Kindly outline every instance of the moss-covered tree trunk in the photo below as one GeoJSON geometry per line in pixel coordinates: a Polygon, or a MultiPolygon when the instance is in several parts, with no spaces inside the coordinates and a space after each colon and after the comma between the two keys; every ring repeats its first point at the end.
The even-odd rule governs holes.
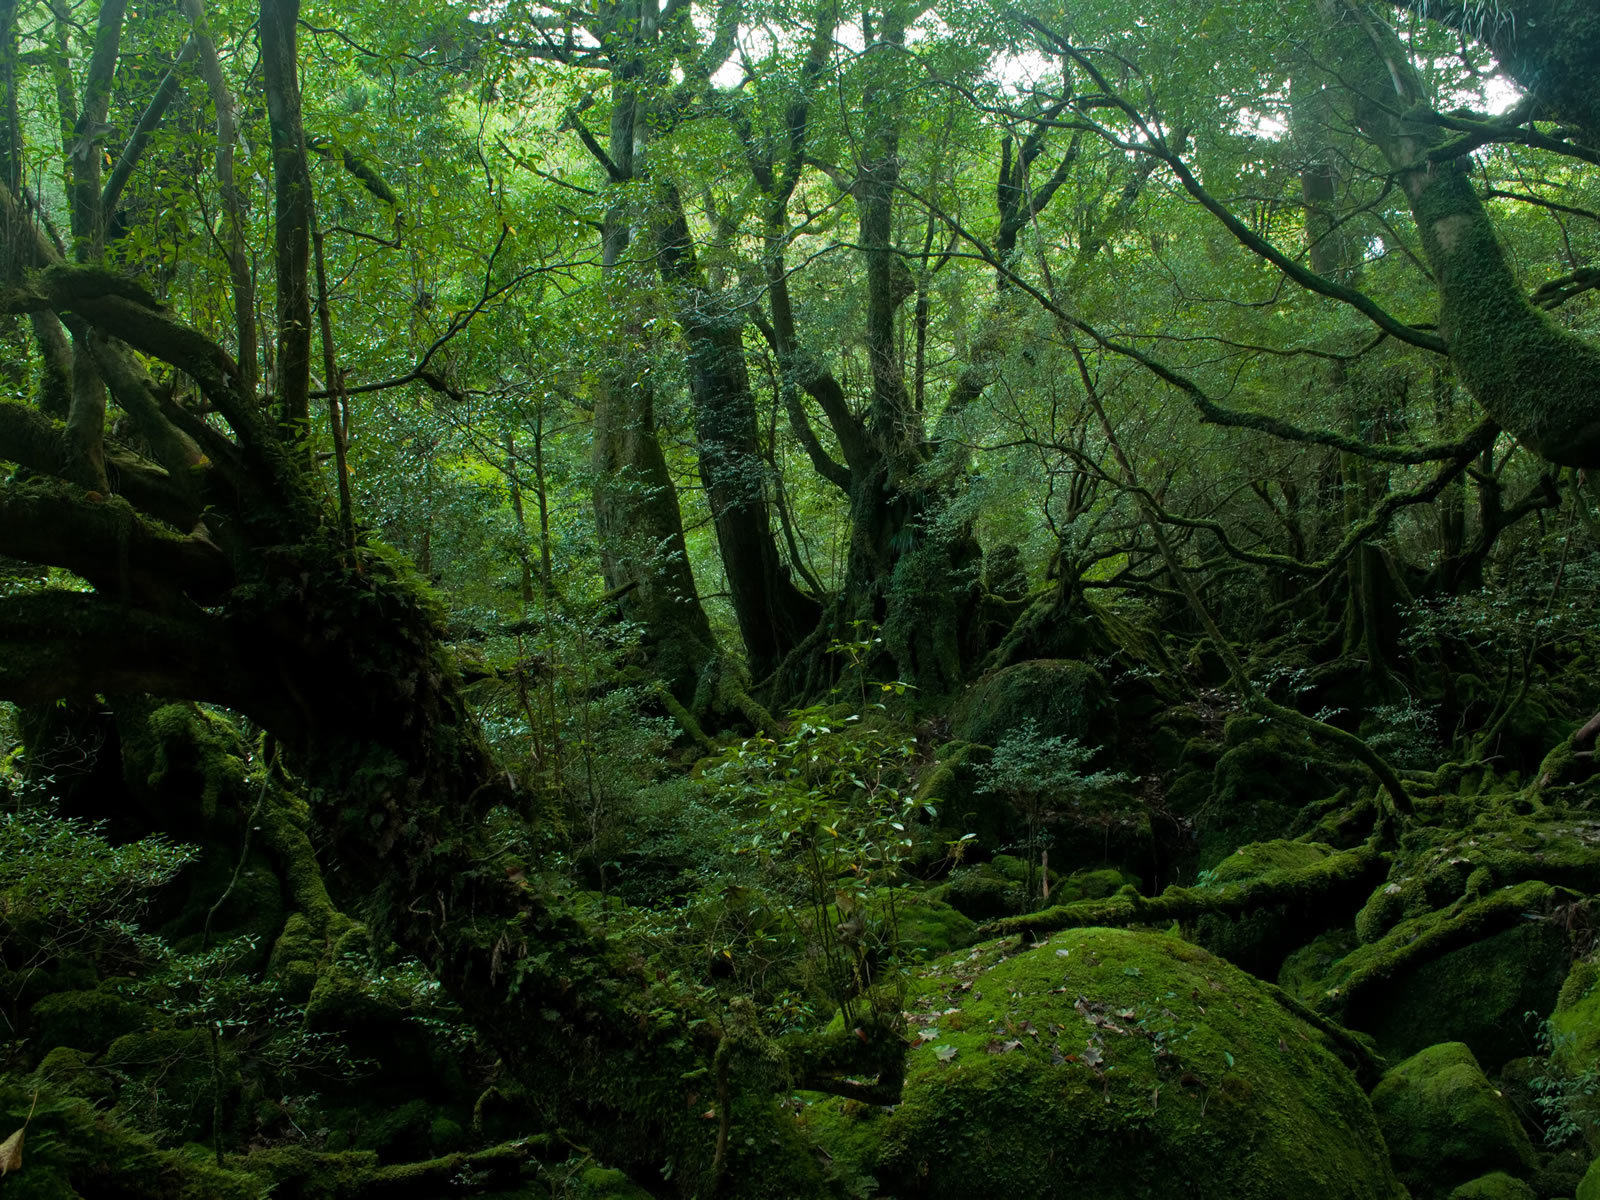
{"type": "Polygon", "coordinates": [[[602,273],[607,291],[622,315],[595,386],[592,459],[594,508],[604,577],[624,616],[640,625],[652,668],[681,704],[692,703],[702,673],[717,651],[690,567],[677,495],[661,446],[656,425],[654,370],[644,350],[646,318],[633,282],[650,267],[631,261],[630,250],[646,219],[642,198],[629,185],[642,176],[651,125],[648,78],[644,58],[655,33],[654,0],[639,0],[637,4],[619,6],[614,37],[621,50],[613,70],[614,101],[607,150],[610,173],[619,192],[605,216],[602,232],[602,273]]]}
{"type": "MultiPolygon", "coordinates": [[[[1326,61],[1339,63],[1339,79],[1350,91],[1355,123],[1378,147],[1407,197],[1440,292],[1439,324],[1460,382],[1490,417],[1548,462],[1575,467],[1600,466],[1600,347],[1562,328],[1532,304],[1516,278],[1489,215],[1473,185],[1469,158],[1440,155],[1450,135],[1425,115],[1426,91],[1405,47],[1385,18],[1359,0],[1317,0],[1317,12],[1325,27],[1326,61]]],[[[1594,9],[1578,0],[1550,0],[1551,18],[1564,14],[1569,34],[1578,35],[1595,23],[1594,9]]]]}

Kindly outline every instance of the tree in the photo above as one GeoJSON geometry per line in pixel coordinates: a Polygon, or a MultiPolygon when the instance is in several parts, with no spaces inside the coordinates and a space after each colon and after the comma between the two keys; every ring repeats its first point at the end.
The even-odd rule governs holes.
{"type": "MultiPolygon", "coordinates": [[[[20,401],[0,404],[0,452],[25,469],[0,492],[0,552],[78,575],[91,590],[42,589],[0,599],[0,696],[22,703],[101,693],[149,693],[222,704],[266,728],[313,791],[315,817],[337,870],[338,897],[430,966],[516,1071],[563,1102],[576,1124],[629,1131],[613,1148],[617,1158],[656,1160],[667,1144],[700,1145],[706,1137],[687,1130],[678,1077],[715,1053],[718,1036],[693,1020],[693,1000],[659,985],[603,938],[551,905],[485,841],[484,816],[520,804],[511,778],[494,763],[444,640],[441,611],[408,562],[350,533],[309,454],[312,236],[317,227],[298,82],[298,0],[264,0],[259,23],[274,183],[273,253],[276,306],[272,412],[262,410],[234,353],[160,304],[137,282],[96,262],[71,262],[12,187],[0,192],[5,244],[13,248],[5,310],[63,320],[74,337],[72,406],[65,424],[20,401]],[[148,457],[111,439],[90,383],[105,379],[148,457]],[[176,371],[185,384],[159,383],[145,363],[176,371]],[[119,491],[108,495],[105,463],[114,469],[119,491]]],[[[119,3],[101,5],[88,79],[91,95],[112,77],[125,13],[119,3]]],[[[84,214],[75,230],[97,245],[90,176],[74,146],[104,137],[92,112],[67,149],[84,214]]],[[[849,1071],[849,1051],[823,1053],[822,1073],[849,1071]]]]}

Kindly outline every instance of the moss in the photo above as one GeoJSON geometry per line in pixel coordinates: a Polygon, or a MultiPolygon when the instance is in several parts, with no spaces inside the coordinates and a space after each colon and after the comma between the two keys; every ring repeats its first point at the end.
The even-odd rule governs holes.
{"type": "Polygon", "coordinates": [[[1575,1200],[1600,1200],[1600,1158],[1597,1158],[1590,1166],[1577,1189],[1575,1200]]]}
{"type": "Polygon", "coordinates": [[[1448,1200],[1538,1200],[1534,1189],[1528,1184],[1502,1172],[1495,1172],[1462,1184],[1449,1193],[1448,1200]]]}
{"type": "Polygon", "coordinates": [[[32,1013],[37,1029],[37,1043],[44,1047],[63,1046],[93,1052],[103,1049],[119,1037],[150,1025],[154,1018],[154,1011],[107,990],[59,992],[45,997],[33,1006],[32,1013]]]}
{"type": "MultiPolygon", "coordinates": [[[[1264,978],[1274,978],[1287,954],[1308,934],[1316,932],[1320,924],[1337,920],[1352,907],[1365,888],[1359,878],[1332,892],[1320,892],[1298,903],[1269,905],[1242,914],[1201,916],[1194,924],[1194,938],[1214,952],[1264,978]]],[[[1204,878],[1208,886],[1217,887],[1256,882],[1284,872],[1310,872],[1339,854],[1333,847],[1320,843],[1278,839],[1245,845],[1219,862],[1204,878]]]]}
{"type": "Polygon", "coordinates": [[[1452,1186],[1487,1172],[1502,1170],[1529,1175],[1537,1165],[1533,1147],[1507,1102],[1491,1086],[1469,1048],[1455,1041],[1429,1047],[1392,1068],[1373,1091],[1371,1104],[1385,1135],[1396,1170],[1418,1197],[1445,1195],[1452,1186]]]}
{"type": "Polygon", "coordinates": [[[110,1103],[115,1097],[115,1088],[105,1072],[92,1065],[89,1056],[82,1051],[59,1045],[44,1056],[36,1070],[37,1078],[61,1092],[98,1102],[110,1103]]]}
{"type": "Polygon", "coordinates": [[[1061,659],[1043,659],[1019,663],[983,677],[963,694],[952,713],[952,734],[961,740],[992,746],[1007,734],[1016,731],[1028,720],[1034,721],[1041,736],[1074,738],[1088,746],[1104,745],[1116,740],[1116,721],[1103,678],[1084,662],[1061,659]]]}
{"type": "Polygon", "coordinates": [[[1334,965],[1317,1006],[1372,1034],[1385,1055],[1402,1058],[1440,1040],[1466,1042],[1481,1059],[1495,1066],[1531,1050],[1537,1026],[1525,1014],[1550,1012],[1568,967],[1570,949],[1564,932],[1542,916],[1556,899],[1553,890],[1534,880],[1400,922],[1377,941],[1359,946],[1334,965]]]}
{"type": "Polygon", "coordinates": [[[987,863],[953,870],[946,883],[928,894],[949,905],[963,915],[975,921],[987,920],[1017,912],[1022,902],[1022,888],[987,863]]]}
{"type": "Polygon", "coordinates": [[[1324,980],[1336,964],[1357,945],[1355,935],[1350,929],[1337,929],[1325,932],[1287,956],[1279,969],[1277,983],[1289,996],[1313,1006],[1325,990],[1324,980]]]}
{"type": "Polygon", "coordinates": [[[1076,872],[1058,884],[1053,884],[1051,902],[1058,904],[1072,903],[1081,900],[1104,899],[1114,895],[1124,887],[1139,884],[1137,877],[1115,868],[1102,868],[1076,872]]]}
{"type": "Polygon", "coordinates": [[[1569,1148],[1552,1154],[1529,1181],[1537,1197],[1571,1197],[1577,1192],[1589,1163],[1589,1152],[1569,1148]]]}
{"type": "Polygon", "coordinates": [[[593,1166],[584,1170],[579,1177],[576,1197],[580,1200],[652,1200],[651,1195],[633,1181],[622,1171],[612,1168],[593,1166]]]}
{"type": "Polygon", "coordinates": [[[9,1131],[21,1126],[31,1107],[34,1111],[27,1128],[23,1166],[3,1180],[4,1200],[74,1200],[78,1197],[115,1197],[119,1200],[262,1200],[265,1190],[256,1178],[159,1147],[148,1137],[128,1128],[115,1114],[98,1110],[83,1098],[62,1096],[46,1087],[40,1090],[35,1109],[33,1085],[0,1078],[0,1127],[9,1131]]]}
{"type": "Polygon", "coordinates": [[[912,894],[897,900],[896,905],[900,945],[903,953],[914,959],[934,957],[968,946],[975,940],[976,925],[972,919],[949,904],[924,895],[912,894]]]}
{"type": "Polygon", "coordinates": [[[915,794],[917,806],[932,805],[937,813],[934,825],[919,841],[915,853],[918,862],[929,865],[943,861],[949,852],[949,843],[969,833],[974,835],[979,846],[991,850],[1004,842],[1006,821],[1005,807],[996,797],[979,794],[977,768],[993,759],[990,746],[961,741],[944,744],[918,780],[915,794]]]}
{"type": "MultiPolygon", "coordinates": [[[[161,1029],[126,1035],[111,1043],[100,1062],[110,1072],[125,1079],[119,1091],[120,1108],[152,1122],[158,1121],[194,1141],[210,1137],[216,1088],[210,1040],[202,1029],[161,1029]]],[[[224,1058],[222,1081],[225,1104],[238,1087],[238,1076],[224,1058]]]]}
{"type": "Polygon", "coordinates": [[[991,943],[932,964],[915,982],[908,1016],[920,1039],[910,1053],[902,1102],[891,1111],[850,1113],[838,1100],[815,1106],[802,1118],[830,1154],[872,1172],[887,1193],[923,1197],[1094,1195],[1099,1200],[1171,1196],[1173,1179],[1184,1179],[1196,1197],[1234,1200],[1301,1195],[1337,1198],[1401,1197],[1366,1097],[1315,1030],[1292,1017],[1269,989],[1203,950],[1168,935],[1084,928],[1019,951],[1011,942],[991,943]]]}
{"type": "Polygon", "coordinates": [[[1573,964],[1558,994],[1554,1011],[1550,1016],[1551,1058],[1571,1074],[1594,1069],[1600,1062],[1600,965],[1593,961],[1581,960],[1573,964]]]}

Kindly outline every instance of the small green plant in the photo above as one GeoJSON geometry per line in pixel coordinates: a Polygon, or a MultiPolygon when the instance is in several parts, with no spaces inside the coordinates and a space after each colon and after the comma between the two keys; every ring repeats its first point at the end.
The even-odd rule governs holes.
{"type": "Polygon", "coordinates": [[[788,911],[820,973],[825,992],[850,1021],[863,1001],[877,1014],[895,1017],[902,1007],[896,894],[905,882],[904,865],[913,847],[912,824],[921,805],[913,798],[908,771],[916,752],[916,738],[876,706],[869,714],[840,714],[836,707],[816,706],[791,712],[784,733],[747,739],[727,751],[703,772],[718,801],[739,818],[733,828],[733,851],[762,863],[765,889],[772,902],[788,911]]]}
{"type": "Polygon", "coordinates": [[[1549,1019],[1540,1020],[1538,1013],[1529,1011],[1523,1015],[1530,1021],[1539,1020],[1537,1040],[1541,1053],[1548,1059],[1546,1072],[1529,1080],[1535,1103],[1545,1118],[1544,1139],[1549,1146],[1556,1147],[1574,1141],[1592,1128],[1600,1117],[1600,1064],[1591,1063],[1582,1071],[1572,1074],[1560,1069],[1551,1057],[1564,1035],[1557,1033],[1549,1019]]]}
{"type": "Polygon", "coordinates": [[[990,762],[977,768],[980,791],[1006,798],[1022,818],[1023,834],[1018,847],[1027,866],[1025,884],[1029,905],[1047,898],[1048,850],[1053,840],[1053,828],[1060,824],[1092,825],[1105,823],[1106,814],[1096,810],[1095,801],[1114,786],[1129,781],[1124,773],[1085,769],[1098,752],[1096,748],[1083,746],[1074,738],[1042,736],[1034,719],[1028,717],[1013,731],[1000,739],[990,762]]]}

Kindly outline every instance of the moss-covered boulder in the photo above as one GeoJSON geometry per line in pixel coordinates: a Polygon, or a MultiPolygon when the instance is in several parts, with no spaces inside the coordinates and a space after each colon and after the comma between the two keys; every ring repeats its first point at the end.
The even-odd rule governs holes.
{"type": "Polygon", "coordinates": [[[1396,1170],[1418,1198],[1448,1195],[1456,1185],[1487,1173],[1505,1171],[1520,1175],[1530,1175],[1537,1165],[1534,1149],[1506,1100],[1492,1087],[1469,1048],[1457,1041],[1431,1046],[1390,1069],[1372,1093],[1372,1106],[1387,1141],[1396,1170]]]}
{"type": "Polygon", "coordinates": [[[1321,997],[1325,987],[1325,980],[1337,963],[1357,946],[1356,937],[1351,929],[1343,928],[1325,932],[1286,956],[1278,971],[1277,982],[1279,987],[1299,1001],[1314,1006],[1321,997]]]}
{"type": "Polygon", "coordinates": [[[652,1200],[651,1194],[634,1182],[623,1172],[614,1168],[593,1166],[586,1169],[579,1175],[577,1189],[573,1194],[579,1200],[652,1200]]]}
{"type": "Polygon", "coordinates": [[[1564,1082],[1568,1101],[1568,1117],[1578,1128],[1591,1151],[1600,1151],[1600,1066],[1600,964],[1590,960],[1580,960],[1574,964],[1562,986],[1549,1022],[1551,1073],[1564,1082]]]}
{"type": "Polygon", "coordinates": [[[1534,1190],[1528,1183],[1502,1172],[1494,1172],[1462,1184],[1450,1192],[1447,1200],[1539,1200],[1534,1190]]]}
{"type": "Polygon", "coordinates": [[[896,899],[896,921],[901,952],[914,959],[932,958],[970,945],[975,938],[976,924],[972,919],[949,904],[925,894],[909,894],[896,899]]]}
{"type": "Polygon", "coordinates": [[[101,1051],[119,1037],[148,1026],[154,1018],[154,1011],[109,990],[60,992],[44,997],[32,1008],[37,1044],[42,1048],[67,1047],[92,1052],[101,1051]]]}
{"type": "Polygon", "coordinates": [[[1317,1007],[1372,1035],[1387,1058],[1400,1059],[1438,1041],[1462,1041],[1491,1069],[1535,1049],[1538,1020],[1527,1015],[1550,1012],[1568,970],[1571,949],[1562,928],[1547,917],[1561,897],[1536,879],[1401,921],[1375,942],[1358,946],[1332,967],[1317,1007]]]}
{"type": "Polygon", "coordinates": [[[1338,791],[1342,784],[1361,786],[1368,782],[1359,767],[1327,758],[1321,750],[1297,732],[1280,729],[1258,718],[1238,713],[1228,720],[1224,736],[1227,747],[1212,772],[1210,789],[1202,804],[1191,815],[1196,827],[1198,867],[1208,869],[1219,865],[1242,844],[1272,841],[1290,836],[1305,809],[1338,791]]]}
{"type": "Polygon", "coordinates": [[[961,867],[952,871],[946,882],[930,892],[930,896],[947,904],[973,921],[985,921],[1019,912],[1023,898],[1023,888],[987,862],[968,867],[961,867]]]}
{"type": "Polygon", "coordinates": [[[1572,1072],[1600,1067],[1600,963],[1582,959],[1572,966],[1559,991],[1555,1008],[1550,1018],[1551,1054],[1553,1061],[1572,1072]]]}
{"type": "MultiPolygon", "coordinates": [[[[1330,891],[1319,889],[1300,902],[1265,906],[1238,916],[1206,915],[1195,921],[1194,938],[1217,954],[1263,978],[1274,978],[1287,955],[1310,934],[1348,917],[1374,882],[1369,876],[1359,876],[1330,891]]],[[[1318,842],[1279,839],[1245,845],[1222,859],[1202,879],[1213,887],[1254,882],[1279,872],[1309,870],[1339,853],[1334,847],[1318,842]]],[[[1384,867],[1380,861],[1375,864],[1379,878],[1384,867]]]]}
{"type": "Polygon", "coordinates": [[[1600,1158],[1597,1158],[1589,1168],[1577,1190],[1575,1200],[1600,1200],[1600,1158]]]}
{"type": "Polygon", "coordinates": [[[1348,1200],[1402,1197],[1367,1098],[1316,1029],[1293,1017],[1272,990],[1197,946],[1164,934],[1083,928],[1026,948],[998,941],[934,962],[918,975],[908,1002],[914,1034],[902,1102],[891,1111],[833,1101],[819,1102],[803,1116],[843,1178],[874,1177],[882,1191],[899,1197],[1092,1196],[1099,1200],[1139,1200],[1171,1196],[1177,1178],[1201,1200],[1262,1200],[1304,1196],[1348,1200]]]}
{"type": "Polygon", "coordinates": [[[959,740],[992,746],[1009,733],[1017,732],[1027,720],[1033,722],[1041,736],[1073,738],[1087,746],[1106,745],[1116,738],[1116,719],[1103,678],[1084,662],[1067,659],[1040,659],[1017,664],[983,676],[964,693],[952,714],[952,733],[959,740]]]}

